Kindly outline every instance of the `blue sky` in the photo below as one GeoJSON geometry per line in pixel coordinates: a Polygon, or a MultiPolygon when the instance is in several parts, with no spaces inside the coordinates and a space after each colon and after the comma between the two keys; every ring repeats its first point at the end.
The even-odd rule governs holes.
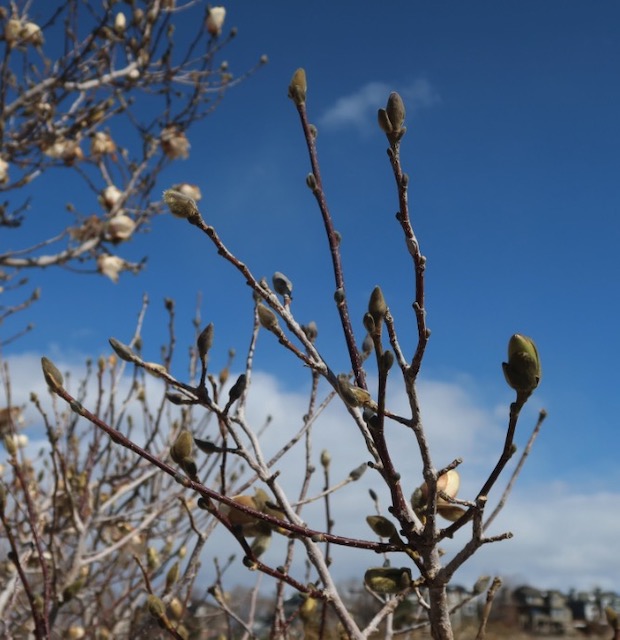
{"type": "MultiPolygon", "coordinates": [[[[501,524],[517,536],[500,551],[472,560],[472,573],[498,572],[557,587],[602,585],[620,590],[616,538],[620,523],[618,448],[618,281],[617,245],[620,240],[620,5],[612,2],[541,1],[449,2],[229,3],[226,25],[238,27],[238,36],[226,54],[233,72],[247,69],[265,52],[271,61],[259,73],[227,95],[221,108],[190,132],[191,157],[174,165],[162,176],[158,190],[183,180],[201,186],[201,211],[229,246],[259,276],[282,270],[294,283],[293,309],[300,322],[317,321],[320,349],[336,372],[348,368],[332,296],[334,287],[319,214],[304,179],[310,168],[296,114],[285,92],[294,69],[302,65],[308,73],[308,114],[319,130],[318,150],[328,200],[342,243],[348,297],[361,341],[361,320],[371,289],[380,283],[407,349],[416,344],[411,266],[394,216],[398,202],[375,112],[393,89],[401,93],[409,110],[401,157],[409,175],[413,222],[427,260],[427,313],[432,335],[421,377],[429,398],[428,421],[443,436],[436,442],[441,452],[453,436],[473,458],[491,442],[498,446],[511,394],[500,371],[509,336],[517,331],[535,338],[542,358],[543,380],[522,420],[517,441],[523,444],[541,406],[550,414],[501,524]],[[468,429],[480,440],[468,439],[461,430],[468,429]]],[[[108,353],[107,337],[130,340],[144,291],[152,300],[144,331],[146,359],[156,360],[167,331],[162,301],[165,296],[177,299],[179,342],[176,373],[182,375],[197,295],[202,293],[202,318],[215,324],[214,358],[224,364],[229,346],[243,353],[249,338],[251,295],[244,282],[198,233],[183,222],[166,215],[119,253],[130,260],[149,255],[147,270],[137,278],[126,273],[116,285],[105,279],[54,270],[32,275],[44,294],[29,314],[37,330],[5,351],[18,367],[45,353],[77,368],[84,357],[108,353]]],[[[279,377],[279,385],[268,386],[276,396],[303,394],[308,374],[286,354],[273,350],[265,335],[255,363],[262,373],[279,377]]],[[[63,221],[63,204],[74,183],[58,181],[34,205],[26,233],[35,241],[40,231],[63,221]]],[[[495,455],[489,449],[486,461],[491,468],[495,455]]]]}

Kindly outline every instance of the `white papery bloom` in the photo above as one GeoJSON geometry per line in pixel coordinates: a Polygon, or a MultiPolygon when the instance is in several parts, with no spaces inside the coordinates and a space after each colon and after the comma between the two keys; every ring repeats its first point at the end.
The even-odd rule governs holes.
{"type": "Polygon", "coordinates": [[[210,8],[206,21],[207,31],[214,36],[219,36],[223,26],[226,14],[226,9],[221,6],[218,6],[210,8]]]}

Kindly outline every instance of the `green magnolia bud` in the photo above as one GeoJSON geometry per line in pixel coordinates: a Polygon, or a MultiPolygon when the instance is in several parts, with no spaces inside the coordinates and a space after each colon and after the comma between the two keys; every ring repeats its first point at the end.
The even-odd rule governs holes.
{"type": "Polygon", "coordinates": [[[380,287],[376,286],[373,290],[370,297],[368,307],[368,311],[372,316],[377,327],[380,327],[387,312],[387,306],[380,287]]]}
{"type": "Polygon", "coordinates": [[[247,383],[247,378],[246,374],[241,374],[237,379],[235,383],[229,391],[229,404],[231,404],[240,398],[246,387],[247,383]]]}
{"type": "Polygon", "coordinates": [[[349,383],[347,374],[340,374],[337,379],[337,383],[338,391],[345,403],[351,407],[356,407],[360,406],[364,407],[368,407],[376,409],[376,404],[372,399],[370,393],[366,390],[349,383]]]}
{"type": "Polygon", "coordinates": [[[328,450],[324,449],[321,453],[320,460],[322,466],[326,469],[330,466],[331,460],[331,456],[328,450]]]}
{"type": "Polygon", "coordinates": [[[52,391],[62,389],[64,381],[63,376],[51,360],[45,357],[41,357],[41,363],[44,377],[46,382],[52,391]]]}
{"type": "Polygon", "coordinates": [[[473,587],[473,594],[477,595],[485,591],[489,585],[491,580],[490,576],[484,575],[478,578],[473,587]]]}
{"type": "Polygon", "coordinates": [[[389,520],[382,516],[373,515],[366,517],[366,520],[373,532],[380,537],[386,538],[390,538],[397,535],[396,526],[389,520]]]}
{"type": "Polygon", "coordinates": [[[398,131],[401,130],[404,123],[405,115],[405,107],[401,96],[396,92],[392,92],[389,96],[386,108],[386,111],[394,131],[398,131]]]}
{"type": "Polygon", "coordinates": [[[147,607],[150,614],[152,617],[160,619],[165,616],[165,606],[162,600],[158,597],[153,594],[149,594],[147,601],[147,607]]]}
{"type": "Polygon", "coordinates": [[[181,430],[170,450],[171,459],[179,465],[183,459],[191,456],[193,444],[193,438],[191,433],[187,430],[181,430]]]}
{"type": "Polygon", "coordinates": [[[301,327],[303,332],[311,343],[314,343],[318,335],[318,330],[317,325],[315,321],[310,321],[308,324],[301,327]]]}
{"type": "Polygon", "coordinates": [[[514,334],[510,339],[508,347],[508,363],[502,363],[503,370],[507,383],[518,392],[531,393],[538,385],[542,376],[540,361],[536,346],[531,338],[518,334],[514,334]]]}
{"type": "Polygon", "coordinates": [[[382,370],[386,373],[390,370],[393,365],[394,361],[394,355],[391,350],[387,350],[382,353],[379,363],[382,370]]]}
{"type": "Polygon", "coordinates": [[[272,539],[270,531],[269,533],[260,534],[256,536],[251,546],[252,551],[257,558],[267,551],[270,545],[272,539]]]}
{"type": "Polygon", "coordinates": [[[299,68],[295,71],[288,88],[288,97],[294,101],[296,105],[300,106],[305,103],[307,92],[307,83],[305,70],[303,68],[299,68]]]}
{"type": "Polygon", "coordinates": [[[280,272],[275,272],[272,277],[272,281],[274,289],[279,295],[284,296],[292,297],[291,295],[293,286],[291,282],[285,275],[280,272]]]}
{"type": "Polygon", "coordinates": [[[197,347],[199,356],[204,363],[205,359],[212,345],[213,341],[214,326],[213,323],[209,323],[205,329],[201,332],[197,340],[197,347]]]}
{"type": "Polygon", "coordinates": [[[360,479],[361,477],[365,472],[368,467],[367,463],[363,463],[354,469],[349,473],[349,477],[352,481],[356,481],[360,479]]]}
{"type": "Polygon", "coordinates": [[[109,342],[115,352],[119,358],[125,361],[130,362],[135,362],[139,360],[139,359],[130,347],[122,343],[114,338],[109,338],[109,342]]]}
{"type": "Polygon", "coordinates": [[[181,192],[173,189],[170,189],[163,192],[163,199],[172,214],[177,217],[187,219],[199,216],[199,211],[195,200],[181,192]]]}
{"type": "Polygon", "coordinates": [[[261,303],[257,304],[257,309],[259,321],[262,327],[270,331],[272,331],[278,327],[278,323],[276,314],[272,310],[261,303]]]}
{"type": "Polygon", "coordinates": [[[180,462],[180,466],[191,480],[197,481],[197,467],[195,462],[192,457],[188,456],[183,458],[180,462]]]}
{"type": "Polygon", "coordinates": [[[180,567],[179,562],[175,562],[170,568],[167,573],[165,582],[166,584],[165,590],[168,592],[177,581],[179,577],[180,573],[180,567]]]}
{"type": "Polygon", "coordinates": [[[368,569],[365,573],[364,578],[364,582],[373,592],[381,594],[395,594],[403,591],[411,585],[411,570],[408,568],[381,567],[368,569]]]}

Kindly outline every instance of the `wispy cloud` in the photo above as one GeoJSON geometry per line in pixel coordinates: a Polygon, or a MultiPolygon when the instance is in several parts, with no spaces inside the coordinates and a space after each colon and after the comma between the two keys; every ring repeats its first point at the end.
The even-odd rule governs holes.
{"type": "Polygon", "coordinates": [[[408,113],[437,104],[440,100],[439,95],[426,78],[419,78],[411,83],[402,87],[395,87],[383,82],[372,82],[365,85],[353,93],[338,98],[334,105],[328,108],[322,116],[319,121],[322,126],[330,128],[353,127],[366,132],[368,125],[376,120],[377,109],[386,103],[387,97],[392,90],[398,90],[405,102],[408,113]]]}

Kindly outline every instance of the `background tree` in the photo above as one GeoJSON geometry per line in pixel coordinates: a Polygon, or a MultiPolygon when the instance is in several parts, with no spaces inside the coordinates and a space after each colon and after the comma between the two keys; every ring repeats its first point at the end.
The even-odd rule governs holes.
{"type": "MultiPolygon", "coordinates": [[[[85,384],[75,390],[47,357],[41,361],[48,388],[74,413],[60,414],[61,429],[49,428],[53,487],[34,481],[36,466],[24,458],[14,440],[6,440],[13,469],[12,481],[6,485],[2,520],[11,554],[6,574],[13,575],[12,615],[42,638],[67,625],[137,635],[154,621],[174,637],[188,637],[191,617],[188,609],[203,549],[221,524],[237,542],[247,568],[276,579],[276,600],[271,632],[275,638],[288,635],[292,619],[300,620],[306,637],[326,637],[336,634],[358,639],[370,637],[380,627],[387,638],[393,634],[396,608],[412,595],[426,616],[433,639],[453,639],[447,588],[456,570],[483,545],[507,539],[510,532],[488,537],[484,531],[496,513],[486,514],[488,496],[514,452],[513,438],[521,410],[541,379],[540,360],[532,339],[516,334],[510,338],[504,376],[517,395],[510,408],[504,446],[481,489],[468,499],[458,498],[460,458],[436,465],[426,439],[416,384],[430,333],[425,320],[425,260],[409,216],[408,179],[400,161],[400,146],[405,133],[405,107],[399,95],[393,92],[377,116],[388,141],[388,157],[395,178],[399,207],[397,218],[414,270],[413,305],[418,343],[410,355],[403,352],[396,325],[380,287],[373,288],[363,319],[365,338],[360,341],[350,316],[340,244],[323,187],[316,146],[316,130],[306,115],[306,73],[299,68],[291,82],[288,93],[298,111],[312,167],[306,182],[317,202],[324,223],[334,273],[334,298],[350,361],[350,372],[335,372],[319,349],[317,326],[311,321],[302,324],[295,316],[292,301],[293,283],[281,272],[274,273],[270,286],[229,250],[214,228],[204,221],[194,198],[176,187],[165,192],[164,199],[171,212],[202,231],[221,256],[238,270],[255,295],[254,322],[243,373],[229,386],[230,361],[217,375],[208,368],[214,338],[214,326],[196,319],[196,344],[190,358],[188,383],[171,374],[173,338],[161,362],[147,362],[141,355],[140,323],[129,345],[110,339],[115,355],[97,364],[98,396],[88,401],[85,384]],[[267,455],[264,449],[266,424],[253,424],[246,408],[252,389],[253,360],[262,332],[272,336],[310,371],[311,389],[307,410],[296,430],[267,455]],[[311,431],[329,404],[342,402],[366,447],[369,462],[332,481],[331,452],[314,453],[311,431]],[[336,535],[330,508],[332,497],[370,468],[378,488],[370,493],[376,512],[365,517],[374,537],[361,539],[336,535]],[[340,546],[356,549],[365,568],[363,583],[377,604],[370,620],[355,618],[329,569],[340,546]],[[420,452],[420,475],[397,467],[389,442],[394,429],[406,429],[420,452]],[[389,409],[388,380],[399,379],[409,403],[406,415],[389,409]],[[147,373],[165,382],[165,396],[153,409],[145,386],[147,373]],[[302,446],[304,464],[282,474],[282,458],[302,446]],[[130,391],[118,407],[118,380],[127,366],[133,371],[130,391]],[[441,543],[457,534],[466,538],[458,552],[443,558],[441,543]],[[305,522],[306,505],[319,500],[326,506],[321,521],[305,522]],[[128,409],[131,397],[141,404],[145,427],[142,434],[128,409]],[[293,616],[287,609],[285,586],[302,594],[293,616]],[[310,483],[318,468],[323,470],[324,489],[312,495],[310,483]],[[110,402],[103,402],[104,376],[110,375],[110,402]],[[308,570],[301,573],[293,561],[301,553],[308,570]],[[281,550],[269,551],[273,538],[286,542],[281,550]],[[30,536],[33,543],[25,554],[18,542],[30,536]],[[54,525],[49,526],[46,502],[53,505],[54,525]],[[77,445],[78,432],[90,443],[87,450],[77,445]],[[81,416],[97,427],[91,431],[81,416]],[[383,565],[373,558],[382,553],[383,565]]],[[[216,579],[207,592],[226,619],[254,637],[255,606],[239,613],[226,595],[224,575],[230,562],[216,559],[216,579]]],[[[173,336],[174,302],[166,302],[173,336]]],[[[487,578],[474,587],[474,595],[486,591],[487,578]]],[[[545,417],[542,411],[533,438],[545,417]]]]}
{"type": "MultiPolygon", "coordinates": [[[[0,284],[3,292],[26,287],[28,270],[59,265],[74,270],[96,271],[116,281],[123,271],[139,272],[144,261],[132,262],[122,257],[123,246],[161,211],[159,199],[151,196],[160,172],[171,162],[190,156],[189,131],[194,123],[216,110],[226,91],[249,76],[257,67],[235,76],[222,56],[237,32],[225,27],[225,8],[207,6],[197,0],[159,0],[119,2],[104,0],[66,0],[54,3],[13,0],[0,10],[0,222],[5,240],[0,251],[0,284]],[[74,181],[66,200],[66,212],[50,211],[46,191],[53,188],[49,175],[59,171],[70,172],[74,181]],[[175,17],[180,13],[194,12],[194,32],[175,30],[175,17]],[[44,218],[51,235],[42,235],[34,221],[44,218]],[[19,231],[30,222],[27,236],[19,231]],[[55,225],[46,222],[52,216],[55,225]]],[[[0,308],[0,321],[27,306],[39,296],[38,288],[31,293],[18,294],[0,308]]],[[[199,201],[200,188],[184,183],[177,188],[199,201]]],[[[12,338],[4,335],[0,344],[12,338]]]]}

